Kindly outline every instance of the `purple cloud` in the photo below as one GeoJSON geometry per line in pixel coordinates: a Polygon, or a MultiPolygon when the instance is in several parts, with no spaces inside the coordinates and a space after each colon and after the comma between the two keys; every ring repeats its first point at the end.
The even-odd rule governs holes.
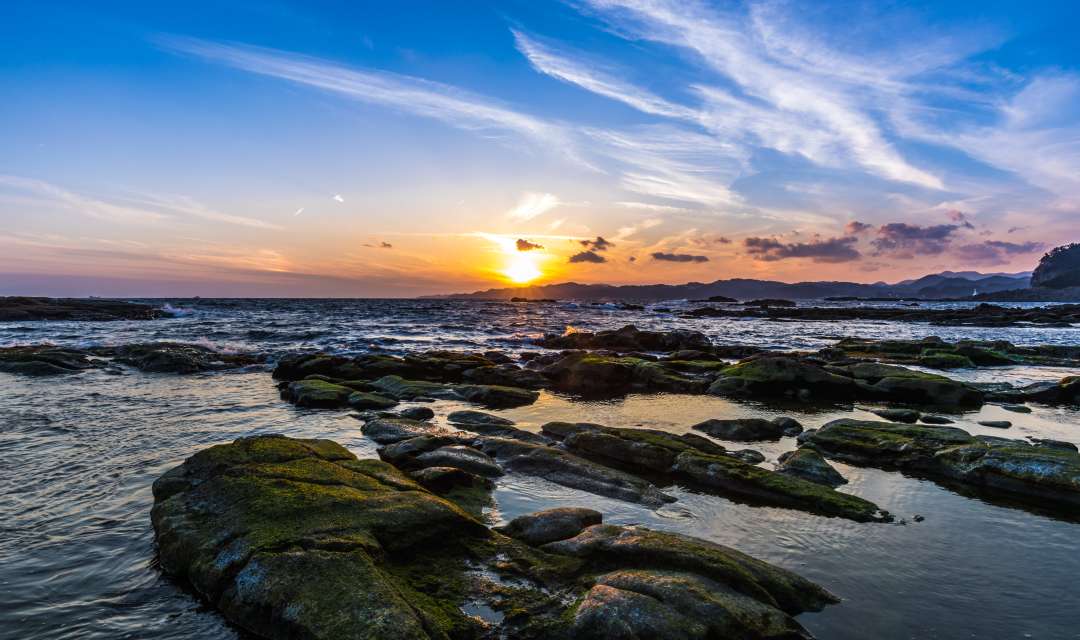
{"type": "Polygon", "coordinates": [[[517,239],[516,244],[517,250],[522,252],[527,251],[543,249],[543,246],[523,239],[517,239]]]}
{"type": "Polygon", "coordinates": [[[1001,264],[1009,262],[1011,256],[1031,253],[1041,251],[1047,246],[1043,243],[1035,241],[1019,243],[1003,241],[987,241],[979,243],[957,246],[953,253],[960,259],[970,263],[991,264],[1001,264]]]}
{"type": "Polygon", "coordinates": [[[655,260],[660,261],[677,262],[684,263],[691,262],[700,263],[709,261],[708,256],[699,255],[683,254],[659,252],[655,252],[650,255],[655,260]]]}
{"type": "Polygon", "coordinates": [[[745,238],[743,242],[746,252],[757,260],[766,261],[775,261],[792,258],[808,258],[815,262],[826,263],[837,263],[858,260],[862,256],[855,246],[857,238],[848,236],[814,240],[804,243],[784,243],[774,238],[754,237],[745,238]]]}
{"type": "Polygon", "coordinates": [[[898,258],[907,259],[913,258],[917,255],[939,255],[947,249],[951,241],[951,236],[959,229],[959,225],[936,225],[924,227],[902,223],[890,223],[878,227],[877,238],[871,242],[878,253],[889,253],[898,258]]]}
{"type": "Polygon", "coordinates": [[[589,250],[590,251],[583,251],[572,256],[568,260],[569,263],[606,263],[606,258],[597,254],[593,251],[589,250]]]}
{"type": "Polygon", "coordinates": [[[847,223],[844,229],[845,235],[853,236],[854,235],[858,235],[871,229],[873,225],[854,220],[847,223]]]}
{"type": "Polygon", "coordinates": [[[611,247],[615,246],[614,244],[604,239],[603,237],[597,236],[595,240],[585,240],[579,241],[581,245],[593,251],[601,252],[606,250],[611,247]]]}

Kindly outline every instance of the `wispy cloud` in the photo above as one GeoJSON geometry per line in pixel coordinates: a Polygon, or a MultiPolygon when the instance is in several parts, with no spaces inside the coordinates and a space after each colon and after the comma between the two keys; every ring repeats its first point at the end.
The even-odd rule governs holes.
{"type": "Polygon", "coordinates": [[[69,190],[42,180],[10,175],[0,175],[0,198],[19,198],[41,205],[58,206],[66,210],[98,219],[125,222],[153,222],[166,218],[164,214],[148,209],[117,204],[69,190]]]}
{"type": "Polygon", "coordinates": [[[506,217],[518,221],[526,221],[531,220],[551,210],[560,204],[558,197],[551,193],[529,192],[524,194],[513,208],[506,212],[506,217]]]}
{"type": "Polygon", "coordinates": [[[252,73],[274,77],[328,91],[363,102],[388,106],[420,116],[441,121],[456,128],[499,135],[510,133],[525,137],[545,148],[554,148],[573,155],[567,134],[561,126],[502,105],[496,101],[452,86],[423,79],[379,70],[362,70],[315,58],[278,50],[174,36],[163,36],[157,40],[164,49],[190,55],[252,73]]]}

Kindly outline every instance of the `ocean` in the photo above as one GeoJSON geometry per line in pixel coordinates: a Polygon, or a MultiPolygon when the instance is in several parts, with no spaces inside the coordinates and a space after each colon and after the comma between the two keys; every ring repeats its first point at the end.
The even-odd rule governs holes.
{"type": "MultiPolygon", "coordinates": [[[[247,435],[269,433],[334,439],[362,457],[376,457],[375,445],[360,433],[360,423],[345,411],[301,409],[281,401],[269,373],[275,359],[302,351],[401,353],[434,349],[517,352],[540,349],[532,341],[546,333],[617,328],[631,323],[642,329],[696,329],[719,343],[751,344],[778,350],[819,349],[844,336],[883,338],[1005,339],[1018,344],[1080,344],[1080,327],[955,327],[883,322],[783,322],[758,319],[679,318],[680,301],[627,310],[619,305],[428,300],[265,300],[143,300],[175,312],[175,318],[153,321],[0,323],[0,346],[48,343],[80,347],[163,341],[195,343],[223,351],[265,354],[268,364],[240,370],[182,376],[101,369],[63,377],[32,378],[0,373],[0,528],[0,638],[147,638],[224,639],[244,636],[157,569],[150,517],[152,481],[199,449],[247,435]]],[[[551,506],[588,506],[604,512],[606,521],[680,532],[726,544],[814,580],[842,598],[843,603],[797,619],[819,638],[843,639],[1080,638],[1080,590],[1076,589],[1075,566],[1080,553],[1080,522],[1022,504],[983,497],[902,473],[834,464],[851,482],[840,489],[879,503],[899,518],[895,524],[863,524],[785,509],[746,504],[678,485],[664,488],[679,500],[656,510],[555,485],[536,477],[509,474],[499,479],[489,519],[496,523],[551,506]]],[[[567,420],[687,432],[692,424],[714,417],[770,417],[781,413],[766,405],[705,396],[634,394],[610,400],[582,401],[545,391],[534,405],[495,412],[534,432],[546,421],[567,420]]],[[[988,405],[956,416],[956,425],[971,432],[1016,438],[1045,437],[1080,444],[1080,410],[1034,405],[1032,414],[1019,415],[988,405]],[[1004,418],[1016,423],[1007,433],[975,423],[1004,418]]],[[[1007,367],[949,372],[960,379],[1020,384],[1080,374],[1080,370],[1057,367],[1007,367]]],[[[871,417],[859,408],[783,410],[811,429],[839,417],[871,417]]],[[[796,445],[792,437],[752,447],[766,455],[766,468],[796,445]]],[[[440,420],[464,404],[442,400],[430,405],[440,420]]]]}

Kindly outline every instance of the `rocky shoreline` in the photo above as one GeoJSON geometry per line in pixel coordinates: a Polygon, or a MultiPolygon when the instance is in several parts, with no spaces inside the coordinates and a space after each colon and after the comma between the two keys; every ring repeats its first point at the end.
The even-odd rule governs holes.
{"type": "Polygon", "coordinates": [[[86,298],[0,297],[0,322],[15,321],[37,321],[41,320],[60,321],[106,321],[129,320],[150,320],[171,317],[167,311],[147,305],[108,299],[86,298]]]}
{"type": "Polygon", "coordinates": [[[777,320],[828,321],[861,320],[904,322],[919,322],[947,326],[995,327],[1017,326],[1068,327],[1080,324],[1080,304],[1065,304],[1052,306],[1029,308],[1008,307],[986,303],[981,303],[973,307],[952,309],[909,307],[870,307],[769,306],[748,308],[705,306],[683,312],[681,317],[692,318],[761,318],[777,320]]]}
{"type": "Polygon", "coordinates": [[[233,623],[265,639],[400,638],[404,639],[495,638],[694,638],[741,637],[779,640],[811,637],[792,616],[838,603],[837,597],[808,580],[724,546],[681,535],[634,527],[604,525],[601,514],[586,509],[560,509],[524,516],[495,531],[454,502],[452,491],[443,498],[386,462],[359,459],[332,441],[263,436],[243,439],[199,452],[155,482],[152,518],[162,569],[185,583],[233,623]]]}

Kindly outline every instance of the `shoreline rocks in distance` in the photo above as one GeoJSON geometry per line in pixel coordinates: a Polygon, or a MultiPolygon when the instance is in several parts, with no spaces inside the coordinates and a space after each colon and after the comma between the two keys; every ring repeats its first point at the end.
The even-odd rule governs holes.
{"type": "Polygon", "coordinates": [[[0,321],[95,321],[150,320],[171,317],[171,314],[159,308],[144,304],[110,299],[88,298],[0,297],[0,321]]]}

